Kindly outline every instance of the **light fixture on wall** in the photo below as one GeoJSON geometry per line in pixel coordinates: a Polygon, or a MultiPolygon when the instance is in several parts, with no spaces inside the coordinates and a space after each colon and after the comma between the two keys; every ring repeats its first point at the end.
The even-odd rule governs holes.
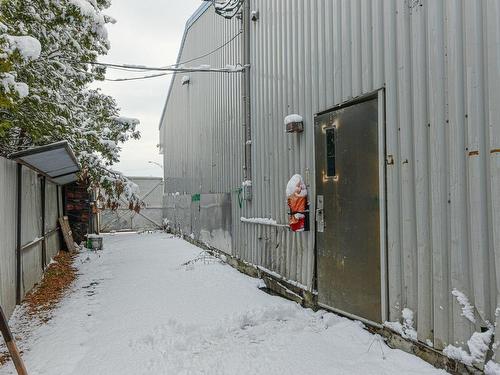
{"type": "Polygon", "coordinates": [[[286,128],[286,132],[289,133],[300,133],[304,131],[303,119],[301,115],[296,114],[292,114],[285,117],[284,122],[286,128]]]}

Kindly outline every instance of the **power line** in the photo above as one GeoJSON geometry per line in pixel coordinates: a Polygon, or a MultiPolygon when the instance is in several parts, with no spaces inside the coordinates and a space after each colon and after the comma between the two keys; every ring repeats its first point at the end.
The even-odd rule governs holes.
{"type": "Polygon", "coordinates": [[[106,78],[105,81],[120,82],[126,81],[141,80],[153,78],[170,75],[171,75],[176,73],[169,72],[167,73],[161,73],[152,75],[144,76],[129,78],[124,78],[110,79],[106,78]]]}
{"type": "MultiPolygon", "coordinates": [[[[107,67],[111,69],[134,72],[153,71],[180,71],[180,72],[197,70],[195,71],[216,71],[223,72],[228,69],[213,69],[207,70],[207,68],[175,68],[180,65],[195,61],[208,56],[220,50],[235,40],[238,36],[242,34],[242,31],[239,31],[238,33],[221,45],[210,51],[202,55],[174,64],[156,68],[157,67],[149,67],[141,65],[121,64],[107,63],[93,62],[71,61],[74,62],[107,67]]],[[[234,72],[232,70],[227,72],[234,72]]],[[[237,64],[236,66],[240,65],[241,64],[237,64]]]]}
{"type": "Polygon", "coordinates": [[[176,66],[194,61],[210,55],[218,51],[230,43],[234,40],[240,35],[242,34],[242,31],[240,31],[230,39],[220,46],[213,50],[207,53],[192,59],[186,60],[182,62],[177,63],[170,66],[176,66]]]}
{"type": "Polygon", "coordinates": [[[78,62],[81,63],[85,63],[91,65],[119,68],[127,68],[140,70],[145,71],[155,71],[180,72],[204,72],[227,73],[237,73],[241,72],[245,69],[239,64],[235,66],[229,66],[225,68],[212,68],[208,65],[202,65],[198,67],[189,68],[189,67],[176,68],[174,67],[155,67],[141,66],[125,64],[102,63],[100,62],[78,62]]]}

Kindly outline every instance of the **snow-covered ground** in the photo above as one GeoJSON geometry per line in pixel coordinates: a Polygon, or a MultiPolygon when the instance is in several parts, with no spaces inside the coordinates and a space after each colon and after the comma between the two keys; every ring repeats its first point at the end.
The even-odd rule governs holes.
{"type": "MultiPolygon", "coordinates": [[[[163,233],[110,235],[105,237],[105,249],[99,256],[93,253],[80,255],[77,261],[80,275],[71,294],[64,299],[48,324],[33,328],[31,335],[21,343],[25,351],[24,358],[31,375],[203,374],[445,374],[414,356],[389,348],[377,337],[365,332],[360,324],[323,311],[316,313],[279,297],[271,296],[258,289],[259,281],[248,277],[210,257],[200,256],[201,250],[182,240],[163,233]],[[198,257],[197,261],[183,264],[198,257]]],[[[0,368],[0,374],[14,374],[11,364],[0,368]]]]}

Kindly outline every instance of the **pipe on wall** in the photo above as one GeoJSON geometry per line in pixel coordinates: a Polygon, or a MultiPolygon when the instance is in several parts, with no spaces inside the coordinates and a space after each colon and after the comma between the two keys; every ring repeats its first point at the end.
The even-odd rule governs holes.
{"type": "MultiPolygon", "coordinates": [[[[245,0],[243,7],[242,16],[243,42],[241,45],[242,49],[242,59],[244,67],[242,78],[243,124],[245,131],[245,158],[244,171],[245,181],[252,181],[252,142],[251,119],[251,109],[250,68],[251,70],[250,61],[250,19],[251,15],[250,8],[250,0],[245,0]]],[[[251,200],[252,196],[251,185],[245,185],[246,190],[244,196],[246,200],[251,200]]]]}

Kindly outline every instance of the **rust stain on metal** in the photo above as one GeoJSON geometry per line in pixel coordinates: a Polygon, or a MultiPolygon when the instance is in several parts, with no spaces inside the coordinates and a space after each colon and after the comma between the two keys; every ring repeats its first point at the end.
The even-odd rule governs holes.
{"type": "Polygon", "coordinates": [[[479,155],[479,151],[470,151],[469,154],[469,156],[477,156],[479,155]]]}
{"type": "Polygon", "coordinates": [[[493,149],[489,152],[492,154],[496,153],[500,153],[500,148],[496,148],[498,149],[493,149]]]}

